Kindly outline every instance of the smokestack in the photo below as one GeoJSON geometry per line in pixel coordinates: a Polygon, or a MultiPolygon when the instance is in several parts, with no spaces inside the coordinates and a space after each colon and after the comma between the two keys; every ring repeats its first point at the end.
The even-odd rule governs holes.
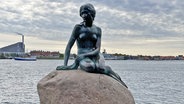
{"type": "Polygon", "coordinates": [[[24,45],[24,35],[21,33],[16,32],[17,34],[22,36],[22,42],[24,45]]]}
{"type": "Polygon", "coordinates": [[[22,42],[24,45],[24,35],[22,35],[22,42]]]}
{"type": "Polygon", "coordinates": [[[22,36],[22,43],[23,47],[21,48],[23,48],[23,52],[25,52],[25,48],[24,39],[24,35],[21,33],[16,32],[17,34],[22,36]]]}

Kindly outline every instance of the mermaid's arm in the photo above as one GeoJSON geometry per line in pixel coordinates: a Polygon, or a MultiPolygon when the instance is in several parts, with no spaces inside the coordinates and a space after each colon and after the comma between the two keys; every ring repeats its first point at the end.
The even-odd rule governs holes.
{"type": "Polygon", "coordinates": [[[66,47],[64,57],[64,65],[60,66],[57,66],[56,70],[63,70],[76,69],[78,66],[79,65],[75,63],[69,66],[67,66],[68,62],[68,61],[70,54],[71,49],[75,42],[77,38],[77,36],[79,33],[80,26],[78,25],[77,24],[74,28],[71,36],[66,47]]]}
{"type": "Polygon", "coordinates": [[[68,61],[70,54],[71,49],[74,44],[78,34],[79,28],[80,28],[79,25],[76,25],[74,28],[70,38],[66,47],[64,57],[64,66],[67,66],[68,62],[68,61]]]}

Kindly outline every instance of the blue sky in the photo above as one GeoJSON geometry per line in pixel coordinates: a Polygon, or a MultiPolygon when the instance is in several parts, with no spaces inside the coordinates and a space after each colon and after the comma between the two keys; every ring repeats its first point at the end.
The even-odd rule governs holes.
{"type": "MultiPolygon", "coordinates": [[[[97,12],[94,24],[102,28],[103,35],[102,38],[102,49],[106,49],[110,53],[119,53],[136,55],[140,54],[145,55],[177,55],[181,54],[184,55],[184,1],[182,0],[5,0],[1,0],[0,3],[1,4],[0,9],[0,47],[17,42],[17,41],[21,41],[21,37],[15,34],[15,32],[19,32],[25,34],[25,42],[27,50],[38,50],[59,51],[63,53],[66,45],[71,33],[74,26],[82,21],[79,15],[79,9],[82,4],[89,3],[93,4],[97,12]]],[[[75,46],[71,52],[76,52],[76,48],[75,46]]]]}

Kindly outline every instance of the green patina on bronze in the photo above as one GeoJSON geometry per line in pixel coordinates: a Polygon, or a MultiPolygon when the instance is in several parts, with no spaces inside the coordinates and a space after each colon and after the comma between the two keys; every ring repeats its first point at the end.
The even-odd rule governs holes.
{"type": "Polygon", "coordinates": [[[95,8],[90,4],[85,4],[80,7],[80,16],[83,18],[83,22],[80,23],[75,26],[72,33],[66,48],[64,58],[64,64],[63,66],[59,66],[55,69],[58,70],[74,70],[78,68],[80,66],[81,69],[87,72],[105,74],[112,77],[121,83],[126,87],[127,87],[118,74],[113,71],[109,66],[105,66],[105,62],[103,57],[101,53],[100,54],[101,42],[101,34],[102,36],[101,28],[93,24],[94,19],[96,14],[95,8]],[[77,58],[76,58],[74,63],[73,64],[68,66],[68,60],[70,55],[70,51],[75,42],[77,43],[78,52],[77,54],[77,58]]]}

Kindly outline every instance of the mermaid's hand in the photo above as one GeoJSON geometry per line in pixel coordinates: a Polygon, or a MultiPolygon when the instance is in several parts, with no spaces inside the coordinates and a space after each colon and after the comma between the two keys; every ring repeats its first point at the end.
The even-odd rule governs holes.
{"type": "Polygon", "coordinates": [[[68,70],[70,68],[67,66],[57,66],[56,70],[68,70]]]}
{"type": "Polygon", "coordinates": [[[78,63],[85,58],[85,55],[80,55],[79,56],[78,55],[76,59],[77,63],[78,63]]]}
{"type": "Polygon", "coordinates": [[[56,70],[76,70],[78,68],[78,64],[75,63],[69,66],[63,66],[65,65],[61,66],[57,66],[56,70]]]}

